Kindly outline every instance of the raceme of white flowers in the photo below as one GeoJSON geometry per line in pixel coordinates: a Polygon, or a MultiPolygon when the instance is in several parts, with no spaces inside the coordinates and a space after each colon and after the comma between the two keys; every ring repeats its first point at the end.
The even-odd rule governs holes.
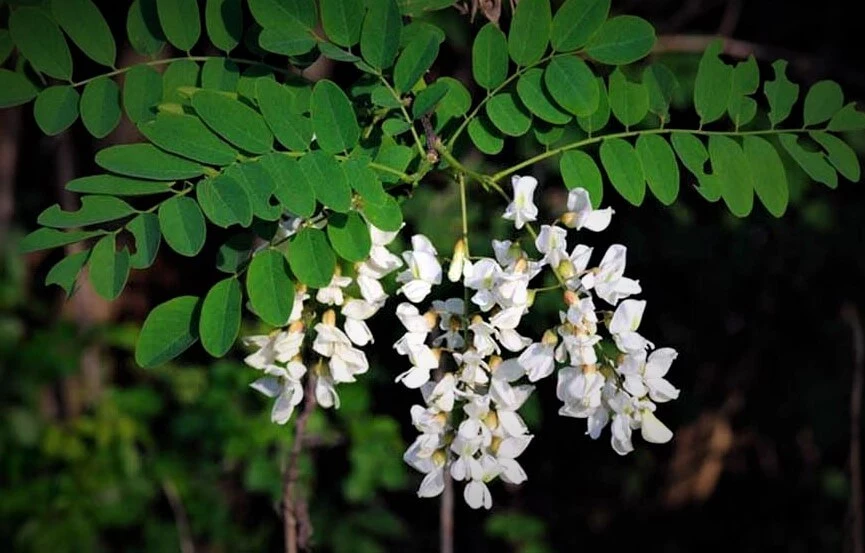
{"type": "MultiPolygon", "coordinates": [[[[556,373],[560,416],[586,419],[586,433],[596,440],[609,425],[611,446],[621,456],[633,451],[634,430],[648,443],[665,443],[673,434],[656,416],[657,405],[677,398],[680,392],[665,377],[678,353],[670,348],[657,348],[638,332],[647,302],[632,298],[642,291],[638,281],[625,277],[626,247],[612,244],[594,265],[592,247],[568,244],[569,230],[601,232],[611,223],[612,209],[593,209],[587,191],[579,187],[569,192],[566,212],[551,225],[542,225],[533,244],[541,256],[534,260],[517,242],[493,240],[494,258],[470,258],[464,239],[457,242],[446,273],[449,282],[463,282],[465,297],[427,299],[444,281],[443,259],[426,236],[411,236],[411,248],[398,257],[386,248],[397,236],[369,226],[373,245],[369,259],[357,265],[355,278],[335,274],[329,286],[316,292],[315,301],[325,310],[315,327],[311,348],[318,358],[314,366],[316,402],[324,407],[339,406],[337,384],[351,382],[370,368],[362,348],[375,341],[365,321],[383,307],[388,296],[379,280],[395,271],[399,294],[407,300],[397,304],[394,312],[406,331],[393,347],[407,362],[395,381],[421,392],[422,403],[411,407],[411,421],[420,434],[403,455],[406,462],[425,475],[418,490],[419,497],[434,497],[443,492],[447,478],[464,483],[463,496],[470,508],[490,508],[493,500],[487,484],[497,478],[514,485],[528,479],[518,459],[534,437],[518,412],[539,381],[556,373]],[[557,324],[545,330],[540,337],[526,337],[517,329],[539,293],[556,292],[564,297],[557,324]],[[551,272],[559,286],[530,287],[531,282],[551,272]],[[357,290],[360,297],[349,296],[348,289],[357,290]]],[[[246,343],[259,349],[246,358],[247,364],[265,373],[251,387],[275,399],[271,419],[283,425],[304,396],[302,379],[307,370],[300,352],[308,335],[304,315],[309,295],[303,288],[296,293],[294,310],[285,327],[266,336],[248,336],[246,343]]],[[[532,176],[512,177],[513,199],[502,216],[520,230],[537,220],[538,211],[533,198],[538,182],[532,176]]],[[[286,233],[296,232],[297,223],[286,222],[286,233]]]]}

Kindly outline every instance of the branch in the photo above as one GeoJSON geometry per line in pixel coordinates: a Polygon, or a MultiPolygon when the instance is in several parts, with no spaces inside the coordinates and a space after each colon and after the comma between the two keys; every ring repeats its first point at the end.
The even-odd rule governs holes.
{"type": "Polygon", "coordinates": [[[315,395],[315,376],[310,371],[307,378],[303,410],[298,416],[295,423],[295,436],[288,466],[283,476],[283,502],[282,506],[284,530],[285,549],[286,553],[297,553],[299,549],[308,550],[312,529],[305,501],[297,496],[297,483],[299,479],[299,462],[303,449],[304,436],[308,420],[316,406],[315,395]]]}
{"type": "Polygon", "coordinates": [[[178,533],[178,537],[181,553],[195,553],[194,541],[192,536],[188,517],[177,488],[171,480],[167,479],[162,481],[162,487],[174,515],[178,533]]]}
{"type": "Polygon", "coordinates": [[[850,460],[851,486],[852,490],[849,509],[852,516],[852,552],[857,553],[865,553],[865,514],[863,514],[863,502],[861,441],[862,396],[865,383],[865,338],[858,310],[852,303],[848,303],[842,309],[841,315],[851,329],[854,361],[851,389],[850,406],[850,460]]]}

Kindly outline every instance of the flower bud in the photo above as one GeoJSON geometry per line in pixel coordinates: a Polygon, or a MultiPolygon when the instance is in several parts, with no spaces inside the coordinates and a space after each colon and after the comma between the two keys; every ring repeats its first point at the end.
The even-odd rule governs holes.
{"type": "Polygon", "coordinates": [[[566,290],[563,294],[563,299],[565,304],[569,306],[574,305],[579,302],[579,297],[574,291],[570,290],[566,290]]]}
{"type": "Polygon", "coordinates": [[[520,257],[515,264],[514,269],[514,274],[525,274],[528,270],[528,262],[525,257],[520,257]]]}
{"type": "Polygon", "coordinates": [[[328,368],[323,358],[319,358],[319,359],[313,368],[313,373],[318,376],[328,375],[328,368]]]}
{"type": "Polygon", "coordinates": [[[569,259],[566,259],[561,261],[555,269],[556,272],[562,279],[567,280],[574,277],[576,273],[573,264],[569,259]]]}
{"type": "Polygon", "coordinates": [[[431,457],[432,460],[437,467],[443,466],[447,460],[447,452],[443,449],[439,449],[434,452],[431,457]]]}
{"type": "Polygon", "coordinates": [[[466,259],[466,245],[464,239],[459,239],[456,243],[454,247],[452,259],[448,271],[448,279],[452,282],[456,282],[461,279],[466,259]]]}
{"type": "Polygon", "coordinates": [[[503,440],[502,438],[497,436],[493,436],[489,448],[491,452],[495,455],[498,453],[498,450],[503,440]]]}
{"type": "Polygon", "coordinates": [[[435,415],[434,418],[437,422],[443,426],[445,426],[446,425],[448,421],[448,417],[446,413],[440,412],[435,415]]]}
{"type": "Polygon", "coordinates": [[[582,365],[582,371],[584,375],[589,375],[594,373],[597,372],[597,365],[593,363],[591,364],[586,364],[582,365]]]}
{"type": "Polygon", "coordinates": [[[537,291],[534,289],[528,289],[527,292],[527,301],[526,306],[528,307],[532,307],[534,303],[536,296],[537,291]]]}
{"type": "Polygon", "coordinates": [[[326,325],[331,327],[336,326],[336,312],[332,309],[327,309],[322,316],[322,323],[326,325]]]}
{"type": "Polygon", "coordinates": [[[554,346],[558,344],[558,338],[555,332],[549,329],[543,333],[541,342],[546,345],[554,346]]]}
{"type": "Polygon", "coordinates": [[[288,333],[301,333],[304,329],[304,325],[302,321],[298,320],[291,323],[288,328],[288,333]]]}
{"type": "Polygon", "coordinates": [[[490,373],[494,373],[499,366],[503,363],[502,356],[494,355],[489,358],[488,365],[490,373]]]}
{"type": "Polygon", "coordinates": [[[569,228],[576,228],[577,217],[577,213],[573,212],[566,212],[560,217],[560,221],[564,224],[563,225],[569,228]]]}
{"type": "Polygon", "coordinates": [[[491,430],[495,430],[498,426],[499,422],[496,412],[491,409],[488,414],[484,417],[483,422],[485,426],[491,430]]]}
{"type": "Polygon", "coordinates": [[[484,321],[482,317],[477,314],[473,316],[471,320],[471,324],[476,324],[483,323],[484,321]]]}
{"type": "Polygon", "coordinates": [[[435,347],[430,350],[433,356],[438,363],[440,363],[442,354],[442,348],[438,347],[435,347]]]}
{"type": "Polygon", "coordinates": [[[423,315],[426,322],[430,330],[434,329],[437,325],[438,319],[438,315],[434,311],[430,310],[423,315]]]}

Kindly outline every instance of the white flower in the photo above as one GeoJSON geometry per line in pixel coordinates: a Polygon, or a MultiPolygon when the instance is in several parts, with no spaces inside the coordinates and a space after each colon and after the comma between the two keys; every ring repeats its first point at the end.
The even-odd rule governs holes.
{"type": "Polygon", "coordinates": [[[338,274],[334,274],[328,286],[319,289],[316,295],[316,300],[323,305],[342,305],[344,301],[342,289],[350,285],[353,280],[349,277],[343,277],[338,274]]]}
{"type": "Polygon", "coordinates": [[[556,270],[563,259],[569,259],[566,251],[567,243],[566,239],[567,231],[562,228],[549,225],[542,225],[541,230],[535,241],[536,248],[544,255],[543,261],[556,270]]]}
{"type": "Polygon", "coordinates": [[[466,261],[464,273],[464,286],[477,292],[472,296],[471,301],[477,305],[482,311],[486,312],[493,308],[496,304],[496,296],[493,290],[502,272],[501,268],[495,260],[488,258],[482,258],[476,262],[466,261]]]}
{"type": "Polygon", "coordinates": [[[244,361],[247,365],[260,370],[264,370],[269,366],[274,365],[277,353],[275,347],[276,343],[282,332],[275,332],[268,335],[262,335],[248,336],[243,338],[244,345],[249,346],[254,346],[258,348],[256,351],[245,357],[244,361]]]}
{"type": "Polygon", "coordinates": [[[672,438],[673,434],[671,430],[658,419],[651,410],[646,409],[641,412],[641,434],[644,440],[648,442],[657,444],[669,442],[672,438]]]}
{"type": "Polygon", "coordinates": [[[606,252],[595,274],[591,273],[582,278],[582,284],[588,289],[594,288],[596,294],[610,304],[615,305],[622,299],[641,292],[639,282],[623,276],[626,262],[626,247],[621,245],[612,245],[606,252]]]}
{"type": "Polygon", "coordinates": [[[420,302],[430,293],[432,285],[439,285],[442,281],[442,268],[437,257],[437,252],[428,239],[422,235],[413,235],[412,240],[412,250],[403,253],[403,258],[409,268],[397,276],[397,281],[404,284],[398,291],[405,295],[409,301],[416,303],[420,302]]]}
{"type": "Polygon", "coordinates": [[[418,489],[417,496],[423,498],[435,497],[441,494],[444,489],[444,466],[438,466],[427,473],[418,489]]]}
{"type": "Polygon", "coordinates": [[[296,289],[292,310],[286,324],[292,323],[301,319],[304,305],[304,302],[310,298],[305,286],[300,289],[296,289]]]}
{"type": "Polygon", "coordinates": [[[315,327],[316,337],[313,343],[313,350],[325,357],[329,357],[329,368],[334,382],[354,382],[356,374],[366,373],[369,366],[364,352],[354,347],[347,335],[334,326],[319,322],[315,327]]]}
{"type": "Polygon", "coordinates": [[[249,386],[270,398],[276,398],[271,413],[271,421],[277,424],[284,424],[289,420],[294,409],[303,399],[304,391],[300,380],[306,372],[306,368],[301,362],[293,361],[288,363],[286,367],[270,366],[265,371],[266,376],[258,379],[249,386]]]}
{"type": "Polygon", "coordinates": [[[555,348],[557,343],[557,339],[554,333],[546,331],[542,342],[532,343],[519,357],[519,361],[525,370],[529,380],[533,382],[549,376],[553,372],[555,364],[555,348]]]}
{"type": "Polygon", "coordinates": [[[578,230],[585,228],[595,232],[599,232],[604,230],[609,226],[613,212],[611,208],[595,210],[592,207],[588,192],[582,188],[577,188],[569,191],[567,202],[567,208],[572,216],[564,218],[571,224],[567,225],[578,230]]]}
{"type": "Polygon", "coordinates": [[[680,392],[668,381],[664,377],[677,356],[676,351],[671,348],[661,348],[651,353],[648,358],[644,350],[626,356],[622,363],[617,369],[620,374],[625,377],[623,387],[636,397],[641,398],[648,394],[653,401],[661,403],[676,399],[680,392]]]}
{"type": "Polygon", "coordinates": [[[317,376],[315,383],[315,395],[317,403],[324,408],[334,407],[338,409],[340,406],[340,400],[335,388],[335,383],[330,374],[326,372],[317,376]]]}
{"type": "Polygon", "coordinates": [[[469,507],[476,509],[482,508],[489,509],[492,507],[492,499],[491,494],[486,484],[500,474],[501,470],[499,464],[492,456],[484,455],[479,462],[481,468],[479,478],[474,478],[466,486],[464,490],[464,498],[469,507]]]}
{"type": "Polygon", "coordinates": [[[597,409],[601,408],[602,392],[605,380],[602,374],[595,369],[585,370],[575,367],[566,367],[558,372],[557,396],[564,404],[559,413],[559,415],[580,418],[589,418],[597,409]]]}
{"type": "Polygon", "coordinates": [[[453,408],[456,396],[456,381],[452,373],[447,373],[436,383],[429,382],[421,388],[422,393],[425,401],[428,405],[434,407],[443,412],[450,412],[453,408]]]}
{"type": "Polygon", "coordinates": [[[499,443],[496,452],[496,460],[501,470],[501,478],[506,482],[512,484],[520,484],[526,480],[527,476],[524,470],[516,460],[525,450],[534,437],[530,435],[507,437],[499,443]]]}
{"type": "Polygon", "coordinates": [[[458,282],[463,276],[464,267],[467,260],[467,249],[465,240],[461,239],[456,242],[448,272],[448,278],[450,282],[458,282]]]}
{"type": "Polygon", "coordinates": [[[516,175],[512,177],[511,182],[514,192],[514,199],[506,208],[503,218],[514,221],[515,229],[521,229],[528,222],[535,221],[538,214],[538,209],[534,203],[533,197],[538,181],[533,177],[529,176],[521,177],[516,175]]]}
{"type": "Polygon", "coordinates": [[[634,353],[643,351],[652,344],[637,332],[640,325],[647,301],[629,299],[621,302],[616,309],[609,325],[609,330],[613,337],[619,350],[626,353],[634,353]]]}
{"type": "Polygon", "coordinates": [[[453,356],[455,360],[460,367],[459,376],[459,380],[463,381],[471,386],[486,384],[489,380],[488,374],[489,368],[483,357],[478,351],[471,349],[463,353],[454,353],[453,356]]]}
{"type": "Polygon", "coordinates": [[[380,307],[364,300],[356,299],[350,299],[344,303],[341,312],[346,317],[345,326],[345,333],[354,344],[361,347],[374,342],[374,338],[370,330],[365,321],[374,315],[380,307]]]}
{"type": "Polygon", "coordinates": [[[473,338],[472,345],[482,356],[486,357],[493,354],[497,354],[501,352],[500,348],[494,337],[498,331],[494,326],[484,321],[478,315],[468,329],[472,332],[473,338]]]}
{"type": "Polygon", "coordinates": [[[463,348],[465,342],[461,332],[462,330],[462,318],[465,312],[465,308],[464,301],[459,298],[451,298],[444,301],[438,300],[434,300],[432,304],[432,309],[439,317],[439,327],[444,333],[439,336],[433,341],[433,345],[437,346],[445,342],[448,349],[455,350],[463,348]]]}

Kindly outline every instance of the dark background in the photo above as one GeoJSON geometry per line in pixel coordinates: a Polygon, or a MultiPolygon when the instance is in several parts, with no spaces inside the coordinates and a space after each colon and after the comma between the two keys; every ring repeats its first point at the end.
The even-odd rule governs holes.
{"type": "MultiPolygon", "coordinates": [[[[588,241],[600,249],[618,241],[629,246],[629,275],[640,279],[648,305],[642,328],[647,338],[681,352],[668,377],[682,392],[680,400],[660,407],[658,414],[676,433],[670,445],[650,446],[637,439],[635,452],[622,458],[610,449],[608,431],[597,443],[584,436],[585,422],[558,417],[554,381],[543,382],[523,413],[537,436],[521,460],[530,478],[520,487],[493,484],[493,512],[473,512],[464,505],[457,485],[456,550],[534,553],[577,550],[720,551],[851,551],[853,509],[851,470],[851,398],[855,372],[865,370],[860,358],[865,276],[865,193],[843,179],[836,191],[808,181],[789,165],[792,203],[782,220],[771,218],[759,206],[747,220],[734,219],[721,204],[707,204],[684,177],[680,200],[668,209],[649,198],[640,209],[627,205],[607,186],[604,202],[617,210],[611,229],[588,241]]],[[[130,354],[138,326],[151,306],[177,294],[203,294],[219,277],[208,268],[216,247],[206,249],[201,262],[178,257],[163,249],[154,269],[133,273],[125,295],[111,305],[97,298],[85,281],[70,302],[41,282],[60,252],[19,257],[14,246],[42,209],[55,202],[75,205],[62,186],[69,179],[94,172],[93,153],[105,145],[137,139],[128,121],[105,140],[93,141],[79,123],[59,137],[42,137],[26,106],[0,113],[0,541],[15,551],[280,551],[282,524],[277,513],[280,463],[291,444],[291,428],[271,425],[267,402],[246,387],[256,374],[242,365],[239,346],[226,360],[214,361],[196,347],[171,366],[145,371],[135,367],[130,354]]],[[[420,397],[391,382],[404,363],[388,346],[398,337],[395,321],[382,312],[372,324],[378,343],[371,354],[372,370],[358,383],[340,388],[344,408],[312,417],[313,449],[302,465],[319,552],[437,551],[438,501],[413,497],[420,477],[401,463],[401,453],[415,436],[407,411],[420,397]]],[[[865,97],[860,21],[849,2],[831,0],[799,6],[767,0],[614,1],[613,10],[649,18],[672,53],[663,56],[684,84],[674,126],[695,126],[686,88],[698,58],[681,36],[723,34],[743,41],[732,46],[757,53],[764,79],[770,77],[769,63],[779,56],[790,60],[789,76],[804,87],[827,77],[841,82],[849,101],[865,97]]],[[[458,198],[452,185],[432,179],[404,204],[411,230],[427,233],[446,251],[459,232],[458,198]]],[[[483,23],[447,9],[431,18],[446,29],[450,38],[433,72],[458,77],[470,87],[470,36],[483,23]]],[[[500,201],[472,188],[473,250],[506,232],[500,201]]],[[[542,213],[557,214],[565,198],[555,162],[532,169],[542,183],[542,213]]],[[[490,161],[467,150],[461,153],[474,164],[506,166],[540,151],[528,138],[490,161]]],[[[538,337],[555,316],[555,301],[543,301],[522,329],[538,337]]],[[[98,2],[116,30],[123,27],[126,6],[98,2]]],[[[314,72],[350,83],[353,70],[324,64],[314,72]]],[[[850,136],[858,151],[865,151],[865,136],[850,136]]],[[[245,334],[261,331],[249,322],[245,334]]]]}

